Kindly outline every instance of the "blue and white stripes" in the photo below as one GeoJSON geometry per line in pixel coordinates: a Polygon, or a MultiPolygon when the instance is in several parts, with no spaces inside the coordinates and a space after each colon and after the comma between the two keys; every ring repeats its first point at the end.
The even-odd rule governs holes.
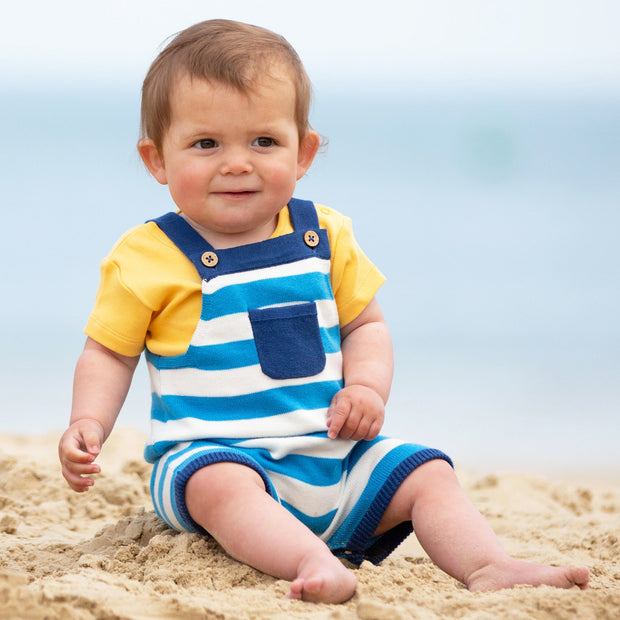
{"type": "Polygon", "coordinates": [[[152,462],[176,442],[202,438],[227,439],[294,435],[325,431],[326,410],[334,394],[342,385],[342,365],[338,316],[329,281],[329,258],[313,256],[296,262],[239,273],[231,273],[203,282],[203,307],[200,319],[187,352],[180,356],[166,357],[147,354],[153,397],[151,435],[146,452],[146,458],[152,462]],[[277,308],[292,310],[310,303],[315,311],[318,331],[315,335],[306,330],[295,330],[296,341],[280,342],[282,317],[275,317],[270,323],[264,346],[282,353],[282,359],[292,363],[312,345],[319,348],[324,359],[321,371],[308,378],[302,370],[291,378],[273,379],[260,356],[260,348],[250,316],[250,310],[277,308]]]}
{"type": "MultiPolygon", "coordinates": [[[[151,433],[144,455],[154,465],[151,490],[156,512],[178,530],[201,531],[185,508],[185,486],[192,474],[202,467],[219,462],[236,462],[252,468],[262,476],[266,491],[337,551],[348,548],[350,539],[363,549],[378,542],[371,537],[392,495],[407,474],[427,459],[447,457],[436,451],[379,436],[373,441],[332,440],[327,437],[326,414],[333,397],[343,386],[339,317],[330,282],[330,249],[326,231],[319,228],[314,204],[292,200],[288,207],[295,232],[259,243],[225,250],[214,250],[179,216],[170,214],[155,221],[196,267],[202,278],[202,313],[186,353],[168,358],[146,352],[152,387],[151,433]],[[218,254],[214,267],[203,264],[199,258],[206,252],[218,254]],[[303,242],[308,232],[313,243],[303,242]]],[[[403,536],[389,543],[390,551],[403,536]]]]}

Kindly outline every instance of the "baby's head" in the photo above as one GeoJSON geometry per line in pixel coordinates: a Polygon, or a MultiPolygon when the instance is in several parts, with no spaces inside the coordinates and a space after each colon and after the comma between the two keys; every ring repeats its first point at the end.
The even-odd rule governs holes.
{"type": "Polygon", "coordinates": [[[243,93],[251,93],[262,78],[281,75],[283,70],[288,73],[295,90],[295,119],[301,143],[310,129],[309,116],[311,85],[300,58],[286,39],[264,28],[228,20],[209,20],[192,26],[176,35],[157,57],[151,66],[144,81],[142,92],[141,121],[141,139],[149,138],[160,151],[171,120],[171,94],[179,80],[184,77],[201,79],[209,82],[232,87],[243,93]]]}

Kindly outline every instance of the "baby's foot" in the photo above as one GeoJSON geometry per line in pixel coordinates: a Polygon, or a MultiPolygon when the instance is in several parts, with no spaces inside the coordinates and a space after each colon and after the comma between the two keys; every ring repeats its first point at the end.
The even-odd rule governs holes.
{"type": "Polygon", "coordinates": [[[342,603],[352,597],[357,587],[357,579],[339,560],[330,553],[326,554],[323,553],[304,558],[300,564],[297,578],[292,581],[288,598],[313,602],[334,603],[342,603]]]}
{"type": "Polygon", "coordinates": [[[504,561],[495,565],[486,566],[472,574],[466,584],[471,591],[487,591],[511,588],[517,585],[530,585],[535,586],[548,585],[560,588],[569,588],[576,586],[582,589],[587,589],[589,578],[589,572],[587,568],[569,566],[555,567],[508,558],[504,561]]]}

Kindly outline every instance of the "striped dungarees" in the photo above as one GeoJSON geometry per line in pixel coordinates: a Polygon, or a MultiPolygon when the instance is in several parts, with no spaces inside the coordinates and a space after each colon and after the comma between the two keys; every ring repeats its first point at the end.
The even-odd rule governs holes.
{"type": "Polygon", "coordinates": [[[154,220],[194,265],[202,278],[202,314],[186,353],[166,358],[146,351],[152,389],[151,435],[145,449],[145,458],[154,464],[150,488],[157,514],[172,527],[182,531],[204,531],[189,515],[183,498],[188,478],[200,468],[216,462],[236,462],[252,468],[263,478],[265,490],[327,543],[334,553],[358,564],[364,559],[380,562],[411,532],[411,523],[402,524],[377,538],[372,535],[397,487],[415,467],[433,458],[450,459],[440,451],[380,436],[370,442],[327,438],[326,412],[334,395],[343,385],[338,312],[330,284],[330,248],[326,229],[320,229],[314,203],[293,199],[288,205],[294,232],[262,242],[216,251],[179,215],[171,213],[154,220]]]}

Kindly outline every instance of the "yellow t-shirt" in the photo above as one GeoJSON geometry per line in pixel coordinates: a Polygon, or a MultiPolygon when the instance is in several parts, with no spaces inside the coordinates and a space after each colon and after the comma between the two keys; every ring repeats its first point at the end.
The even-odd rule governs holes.
{"type": "MultiPolygon", "coordinates": [[[[188,259],[153,221],[131,229],[122,236],[101,264],[101,279],[94,307],[84,332],[96,341],[122,355],[137,356],[146,347],[155,354],[169,356],[183,354],[187,349],[200,318],[202,303],[201,279],[196,269],[188,259]]],[[[386,279],[365,255],[355,240],[350,219],[335,210],[316,204],[320,227],[327,229],[331,251],[331,283],[339,313],[340,325],[344,326],[356,318],[372,299],[386,279]]],[[[293,232],[287,206],[279,214],[277,226],[272,238],[293,232]]]]}

